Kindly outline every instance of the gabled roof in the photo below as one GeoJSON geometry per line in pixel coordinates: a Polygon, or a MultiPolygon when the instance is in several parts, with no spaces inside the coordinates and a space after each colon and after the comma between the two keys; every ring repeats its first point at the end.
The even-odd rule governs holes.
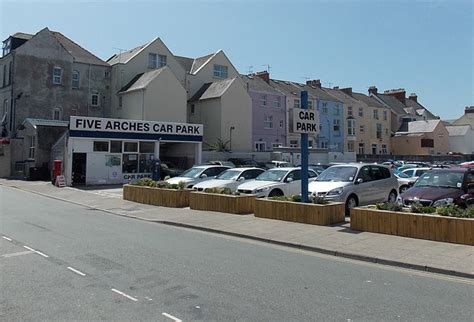
{"type": "Polygon", "coordinates": [[[449,136],[463,136],[467,135],[468,131],[472,130],[471,126],[469,125],[447,125],[446,128],[449,134],[449,136]]]}
{"type": "Polygon", "coordinates": [[[60,43],[65,49],[68,52],[73,56],[75,62],[96,65],[109,66],[109,64],[104,61],[85,49],[80,46],[76,43],[62,34],[58,32],[53,31],[51,32],[54,36],[60,43]]]}
{"type": "Polygon", "coordinates": [[[235,80],[236,78],[226,79],[204,84],[189,100],[189,102],[197,101],[198,100],[202,101],[203,100],[217,98],[221,97],[235,80]]]}
{"type": "Polygon", "coordinates": [[[338,98],[315,86],[313,86],[305,84],[295,83],[296,86],[300,88],[300,90],[304,90],[308,91],[308,93],[317,99],[335,102],[342,103],[342,100],[338,99],[338,98]]]}
{"type": "Polygon", "coordinates": [[[452,125],[471,125],[474,129],[474,113],[467,113],[452,122],[452,125]]]}
{"type": "Polygon", "coordinates": [[[361,102],[357,100],[339,89],[326,88],[322,88],[322,90],[323,90],[333,96],[334,96],[344,103],[349,104],[359,103],[361,102]]]}
{"type": "Polygon", "coordinates": [[[150,44],[149,43],[142,45],[129,50],[118,54],[115,54],[106,61],[111,65],[117,64],[120,63],[126,63],[133,57],[137,54],[147,46],[150,44]]]}
{"type": "Polygon", "coordinates": [[[274,79],[270,79],[269,82],[270,86],[271,86],[280,91],[286,95],[292,95],[297,98],[300,97],[300,89],[292,83],[288,81],[278,80],[274,79]]]}
{"type": "Polygon", "coordinates": [[[390,95],[380,94],[376,94],[376,97],[379,99],[389,107],[395,114],[400,115],[404,115],[408,114],[405,109],[405,105],[396,98],[390,95]]]}
{"type": "Polygon", "coordinates": [[[218,53],[214,53],[210,54],[196,58],[195,58],[190,72],[191,74],[195,74],[209,61],[210,61],[213,56],[217,54],[218,53]]]}
{"type": "Polygon", "coordinates": [[[161,68],[157,69],[144,73],[137,74],[132,80],[119,91],[119,93],[122,93],[135,91],[145,89],[150,83],[152,81],[162,73],[164,69],[169,67],[167,67],[166,66],[161,68]]]}
{"type": "Polygon", "coordinates": [[[185,70],[188,73],[190,73],[192,68],[193,62],[194,64],[194,59],[192,58],[181,56],[174,56],[176,59],[185,70]]]}
{"type": "Polygon", "coordinates": [[[355,92],[352,92],[352,96],[358,100],[364,103],[370,107],[386,108],[385,106],[380,103],[375,99],[364,94],[355,92]]]}
{"type": "Polygon", "coordinates": [[[413,108],[416,112],[417,114],[422,115],[423,115],[423,111],[429,119],[436,119],[436,116],[432,114],[432,113],[419,103],[409,98],[406,98],[405,103],[406,106],[409,107],[413,108]]]}
{"type": "Polygon", "coordinates": [[[411,133],[429,133],[433,132],[438,125],[438,124],[442,121],[437,119],[435,120],[431,120],[413,121],[408,123],[408,132],[411,133]]]}
{"type": "Polygon", "coordinates": [[[268,83],[258,76],[252,75],[241,75],[241,79],[245,82],[244,83],[248,84],[248,89],[251,91],[257,92],[266,93],[277,95],[283,95],[282,93],[271,86],[268,83]]]}
{"type": "Polygon", "coordinates": [[[34,35],[26,33],[20,32],[16,32],[16,33],[12,35],[12,37],[22,39],[27,40],[31,39],[34,35]]]}

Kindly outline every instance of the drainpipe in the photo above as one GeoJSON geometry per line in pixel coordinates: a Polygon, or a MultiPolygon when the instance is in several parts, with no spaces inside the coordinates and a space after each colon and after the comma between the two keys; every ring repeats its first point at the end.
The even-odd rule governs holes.
{"type": "Polygon", "coordinates": [[[91,97],[91,85],[90,87],[91,79],[91,64],[89,64],[88,81],[88,89],[87,106],[87,116],[91,116],[89,114],[90,103],[91,97]]]}
{"type": "Polygon", "coordinates": [[[142,89],[142,120],[145,120],[145,116],[144,114],[145,108],[144,103],[145,93],[145,89],[142,89]]]}
{"type": "Polygon", "coordinates": [[[10,71],[11,79],[11,86],[10,107],[10,137],[16,137],[15,123],[16,109],[16,99],[14,96],[14,73],[13,75],[15,65],[15,58],[14,51],[11,51],[12,57],[12,69],[13,71],[10,71]]]}

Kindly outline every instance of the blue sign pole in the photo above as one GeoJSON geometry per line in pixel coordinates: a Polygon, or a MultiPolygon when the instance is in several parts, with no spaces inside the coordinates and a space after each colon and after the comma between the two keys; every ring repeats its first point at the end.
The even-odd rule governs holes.
{"type": "MultiPolygon", "coordinates": [[[[302,202],[308,203],[308,145],[308,133],[302,133],[301,136],[301,186],[302,202]]],[[[301,91],[301,108],[305,110],[308,109],[308,91],[301,91]]]]}

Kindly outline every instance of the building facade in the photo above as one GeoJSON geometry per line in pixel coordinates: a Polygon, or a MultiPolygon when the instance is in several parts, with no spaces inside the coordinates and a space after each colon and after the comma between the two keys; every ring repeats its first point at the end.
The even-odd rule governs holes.
{"type": "Polygon", "coordinates": [[[449,141],[449,133],[444,124],[441,120],[424,120],[422,121],[414,121],[408,123],[408,131],[404,132],[397,132],[392,138],[392,153],[398,155],[445,155],[450,152],[449,141]]]}

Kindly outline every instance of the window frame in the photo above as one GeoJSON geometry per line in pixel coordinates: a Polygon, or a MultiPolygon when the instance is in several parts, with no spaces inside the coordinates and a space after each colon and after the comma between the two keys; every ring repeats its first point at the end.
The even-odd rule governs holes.
{"type": "Polygon", "coordinates": [[[53,107],[52,114],[52,119],[55,120],[61,120],[62,118],[62,109],[58,107],[54,108],[53,107]],[[56,119],[56,112],[58,113],[58,117],[56,119]]]}
{"type": "Polygon", "coordinates": [[[260,107],[266,107],[267,105],[267,95],[265,94],[261,95],[260,96],[260,107]]]}
{"type": "Polygon", "coordinates": [[[347,135],[351,136],[355,136],[355,119],[348,119],[347,122],[347,135]]]}
{"type": "Polygon", "coordinates": [[[62,80],[63,70],[62,68],[58,66],[54,66],[53,68],[52,75],[52,84],[55,85],[60,85],[62,84],[62,80]],[[56,75],[56,71],[59,71],[59,75],[56,75]]]}
{"type": "Polygon", "coordinates": [[[228,66],[218,64],[214,64],[213,67],[213,77],[223,79],[228,78],[228,66]]]}
{"type": "Polygon", "coordinates": [[[273,129],[273,116],[271,115],[265,115],[264,118],[264,129],[273,129]]]}
{"type": "Polygon", "coordinates": [[[91,93],[91,106],[94,107],[99,107],[100,105],[100,94],[98,90],[92,90],[91,93]],[[94,105],[94,97],[97,97],[97,101],[94,105]]]}
{"type": "Polygon", "coordinates": [[[262,141],[255,141],[254,144],[254,151],[257,152],[266,152],[266,142],[262,141]],[[258,147],[258,146],[263,147],[263,149],[259,148],[258,147]]]}
{"type": "Polygon", "coordinates": [[[80,72],[77,70],[73,70],[72,72],[71,81],[71,85],[72,89],[79,89],[80,87],[80,72]],[[76,76],[78,77],[75,77],[76,76]]]}

